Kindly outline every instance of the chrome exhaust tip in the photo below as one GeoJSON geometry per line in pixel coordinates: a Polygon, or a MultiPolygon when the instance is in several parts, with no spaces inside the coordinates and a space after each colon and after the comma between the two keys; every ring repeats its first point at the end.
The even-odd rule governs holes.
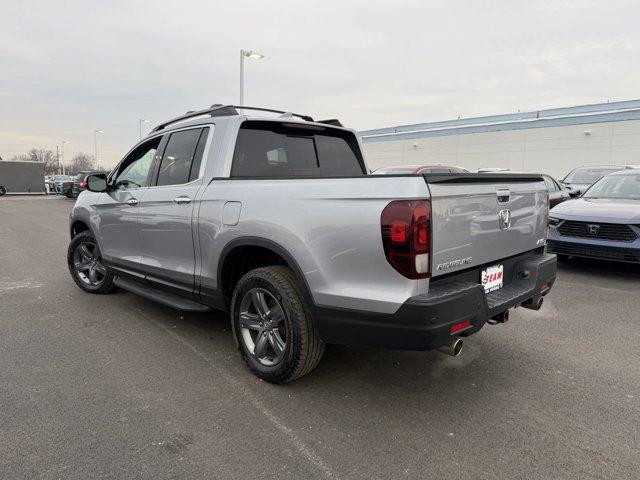
{"type": "Polygon", "coordinates": [[[460,355],[463,347],[463,339],[457,338],[452,341],[450,345],[440,347],[436,350],[441,353],[456,357],[460,355]]]}

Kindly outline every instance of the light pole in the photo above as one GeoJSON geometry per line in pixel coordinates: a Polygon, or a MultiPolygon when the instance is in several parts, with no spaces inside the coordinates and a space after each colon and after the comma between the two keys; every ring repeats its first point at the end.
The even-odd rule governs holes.
{"type": "Polygon", "coordinates": [[[105,133],[101,130],[94,130],[94,155],[96,163],[96,169],[100,171],[100,164],[98,159],[97,142],[97,135],[100,134],[105,133]]]}
{"type": "Polygon", "coordinates": [[[142,139],[142,124],[144,123],[148,123],[151,121],[147,119],[139,119],[139,139],[142,139]]]}
{"type": "Polygon", "coordinates": [[[70,142],[68,141],[62,141],[61,145],[62,153],[62,174],[65,175],[65,162],[64,145],[70,142]]]}
{"type": "Polygon", "coordinates": [[[264,55],[253,51],[240,50],[240,85],[239,106],[242,106],[244,103],[244,58],[260,59],[264,58],[264,55]]]}

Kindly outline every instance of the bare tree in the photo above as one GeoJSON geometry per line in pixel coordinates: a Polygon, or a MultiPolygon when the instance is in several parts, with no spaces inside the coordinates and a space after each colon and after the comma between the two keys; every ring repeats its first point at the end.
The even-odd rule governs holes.
{"type": "Polygon", "coordinates": [[[15,161],[27,161],[43,163],[44,165],[44,171],[45,175],[51,175],[57,173],[59,165],[58,162],[58,158],[54,152],[50,150],[32,148],[27,154],[16,155],[10,160],[15,161]]]}
{"type": "Polygon", "coordinates": [[[95,161],[94,157],[81,152],[73,157],[70,164],[67,169],[68,173],[74,175],[81,171],[90,170],[95,169],[95,161]]]}

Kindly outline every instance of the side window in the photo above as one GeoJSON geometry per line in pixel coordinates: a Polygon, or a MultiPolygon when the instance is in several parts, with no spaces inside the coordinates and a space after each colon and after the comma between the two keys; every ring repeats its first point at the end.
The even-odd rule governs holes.
{"type": "Polygon", "coordinates": [[[160,136],[140,145],[122,163],[117,174],[113,180],[113,184],[116,189],[128,189],[144,187],[148,186],[149,173],[152,163],[161,140],[160,136]]]}
{"type": "Polygon", "coordinates": [[[188,183],[193,160],[202,129],[190,129],[172,133],[170,136],[164,151],[160,165],[156,184],[157,186],[176,185],[188,183]]]}
{"type": "Polygon", "coordinates": [[[208,127],[203,129],[198,142],[195,153],[193,161],[191,167],[188,181],[190,182],[199,178],[200,168],[210,128],[208,127]]]}

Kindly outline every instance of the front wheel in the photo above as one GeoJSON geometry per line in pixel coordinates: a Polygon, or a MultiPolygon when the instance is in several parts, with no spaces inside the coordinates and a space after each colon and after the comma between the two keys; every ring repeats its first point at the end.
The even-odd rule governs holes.
{"type": "Polygon", "coordinates": [[[232,314],[233,330],[241,353],[250,368],[259,378],[272,383],[286,383],[307,374],[317,366],[324,351],[324,344],[319,338],[295,277],[289,269],[283,266],[272,266],[252,270],[242,277],[235,288],[232,300],[232,314]]]}
{"type": "Polygon", "coordinates": [[[90,231],[83,231],[74,237],[69,244],[67,257],[69,270],[76,284],[83,290],[89,293],[102,294],[110,292],[114,288],[113,279],[113,274],[107,270],[103,264],[100,251],[97,242],[90,231]]]}
{"type": "Polygon", "coordinates": [[[6,188],[4,186],[0,186],[0,196],[4,196],[6,193],[6,188]]]}

